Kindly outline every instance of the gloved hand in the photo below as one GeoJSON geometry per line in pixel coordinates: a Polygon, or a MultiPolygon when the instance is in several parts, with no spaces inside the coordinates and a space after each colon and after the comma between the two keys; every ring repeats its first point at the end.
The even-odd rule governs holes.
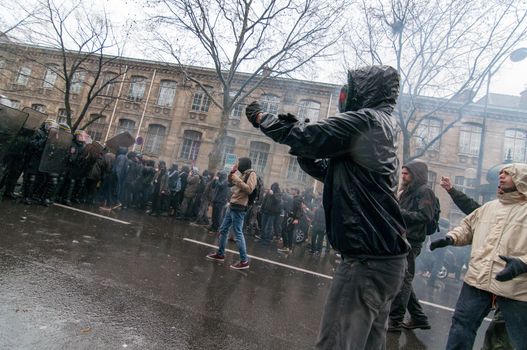
{"type": "Polygon", "coordinates": [[[262,112],[262,109],[260,105],[257,101],[254,101],[248,105],[245,110],[246,116],[249,121],[255,128],[259,128],[259,124],[257,122],[257,117],[258,113],[262,112]]]}
{"type": "MultiPolygon", "coordinates": [[[[288,114],[279,114],[278,117],[281,120],[287,122],[295,123],[299,121],[297,118],[297,117],[290,113],[286,113],[288,114]]],[[[309,123],[310,120],[307,117],[304,121],[305,123],[309,123]]]]}
{"type": "Polygon", "coordinates": [[[499,255],[500,258],[506,262],[506,267],[496,275],[496,280],[501,281],[508,281],[514,278],[523,273],[527,273],[527,265],[521,259],[507,256],[499,255]]]}
{"type": "Polygon", "coordinates": [[[445,247],[449,245],[453,245],[454,241],[453,240],[450,236],[445,236],[444,238],[438,239],[433,241],[430,245],[430,250],[432,251],[437,248],[441,248],[445,247]]]}

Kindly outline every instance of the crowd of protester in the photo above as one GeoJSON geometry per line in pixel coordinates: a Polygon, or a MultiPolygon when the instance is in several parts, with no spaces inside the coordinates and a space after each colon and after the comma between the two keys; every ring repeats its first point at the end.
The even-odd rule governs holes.
{"type": "MultiPolygon", "coordinates": [[[[94,153],[88,146],[92,142],[84,131],[73,132],[71,144],[63,160],[62,171],[55,173],[43,172],[39,170],[49,134],[54,128],[71,132],[66,125],[48,119],[37,131],[22,130],[4,160],[2,181],[0,185],[4,198],[20,199],[26,205],[39,204],[48,206],[56,202],[69,206],[82,203],[99,206],[103,210],[120,210],[132,208],[153,216],[173,217],[207,227],[210,232],[218,233],[232,191],[227,171],[219,171],[213,174],[206,170],[201,172],[195,166],[172,164],[169,168],[164,161],[156,161],[125,147],[118,147],[115,152],[108,148],[101,148],[94,153]],[[15,192],[15,188],[21,177],[23,179],[20,193],[15,192]]],[[[291,252],[296,244],[305,241],[311,230],[311,252],[319,255],[322,251],[325,231],[324,212],[320,198],[316,198],[311,187],[301,192],[297,187],[283,190],[277,182],[260,189],[255,201],[248,209],[243,232],[264,244],[283,242],[279,250],[286,253],[291,252]],[[295,235],[299,229],[302,234],[299,238],[295,235]]]]}

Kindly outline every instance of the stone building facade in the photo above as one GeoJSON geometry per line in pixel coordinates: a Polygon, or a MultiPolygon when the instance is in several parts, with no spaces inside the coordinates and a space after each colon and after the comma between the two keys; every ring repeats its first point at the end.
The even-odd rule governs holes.
{"type": "MultiPolygon", "coordinates": [[[[196,84],[187,79],[178,67],[154,61],[119,58],[106,66],[102,74],[118,77],[114,83],[106,87],[89,108],[88,115],[102,117],[87,128],[93,139],[103,142],[107,138],[125,130],[144,140],[143,144],[134,146],[147,157],[180,165],[195,165],[201,169],[205,169],[217,135],[221,111],[196,84]]],[[[488,169],[503,162],[509,153],[513,161],[527,162],[527,93],[520,97],[490,94],[486,105],[485,98],[467,105],[463,101],[450,103],[445,107],[437,108],[440,100],[427,97],[420,98],[417,103],[423,113],[435,109],[434,116],[423,121],[417,129],[417,137],[412,144],[415,151],[455,119],[459,121],[420,158],[430,166],[429,182],[441,201],[443,216],[456,224],[464,215],[453,207],[448,195],[438,185],[441,176],[449,176],[457,187],[476,197],[480,196],[478,184],[485,184],[488,169]],[[478,181],[478,163],[481,168],[481,181],[478,181]]],[[[0,93],[13,100],[18,108],[30,107],[44,112],[60,121],[64,121],[64,97],[62,80],[50,73],[49,66],[61,64],[61,54],[54,49],[22,46],[18,47],[13,57],[13,43],[1,43],[0,48],[0,93]]],[[[276,181],[283,187],[315,188],[319,193],[322,187],[300,170],[295,158],[288,154],[288,147],[274,143],[251,126],[244,117],[245,100],[233,109],[227,130],[227,141],[223,153],[234,153],[239,157],[248,156],[252,159],[254,168],[263,176],[266,186],[276,181]]],[[[252,95],[251,100],[259,100],[267,111],[275,113],[291,113],[314,121],[336,114],[339,85],[289,79],[268,79],[252,95]]],[[[200,67],[185,67],[188,73],[203,82],[215,98],[223,92],[213,70],[200,67]]],[[[87,96],[88,75],[79,76],[70,90],[73,114],[81,109],[87,96]]]]}
{"type": "MultiPolygon", "coordinates": [[[[185,74],[177,67],[154,61],[127,59],[119,59],[105,66],[102,74],[119,77],[94,100],[89,109],[87,120],[96,116],[101,117],[86,128],[94,140],[104,142],[107,138],[123,131],[128,131],[135,137],[142,137],[143,145],[136,145],[134,150],[142,152],[145,157],[165,161],[169,164],[194,165],[202,170],[207,168],[209,154],[213,149],[222,112],[198,85],[185,78],[185,74]]],[[[59,77],[50,73],[49,67],[61,65],[61,53],[50,49],[34,47],[21,47],[17,50],[31,52],[13,53],[12,49],[2,51],[0,46],[0,91],[14,101],[17,108],[31,107],[45,113],[61,122],[65,122],[64,111],[64,84],[59,77]],[[19,57],[32,57],[25,61],[19,57]]],[[[288,155],[288,147],[274,143],[251,126],[244,116],[245,103],[240,103],[232,111],[227,130],[226,146],[224,152],[250,157],[257,172],[262,175],[266,184],[277,182],[284,188],[295,187],[302,189],[314,186],[314,181],[299,168],[296,158],[288,155]]],[[[314,121],[336,113],[338,86],[298,80],[269,78],[251,95],[250,100],[259,100],[267,111],[275,113],[291,113],[314,121]]],[[[187,73],[202,82],[217,100],[221,102],[221,89],[213,70],[200,67],[185,67],[187,73]]],[[[70,90],[73,115],[82,108],[86,100],[89,80],[93,72],[87,63],[86,72],[70,90]]]]}

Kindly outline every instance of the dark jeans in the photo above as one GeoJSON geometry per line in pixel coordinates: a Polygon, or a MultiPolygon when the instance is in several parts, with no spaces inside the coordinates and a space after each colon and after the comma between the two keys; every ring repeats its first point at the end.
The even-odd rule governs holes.
{"type": "Polygon", "coordinates": [[[280,218],[280,214],[269,214],[263,213],[262,216],[262,229],[261,227],[262,235],[262,240],[270,242],[273,238],[273,232],[276,225],[276,221],[280,218]]]}
{"type": "Polygon", "coordinates": [[[421,249],[421,246],[412,244],[412,247],[407,256],[407,269],[405,273],[404,280],[401,289],[392,303],[389,316],[392,323],[395,324],[399,324],[403,322],[406,311],[407,309],[412,319],[418,322],[427,322],[427,318],[423,311],[413,290],[412,283],[415,273],[415,260],[420,253],[421,249]]]}
{"type": "Polygon", "coordinates": [[[385,349],[386,339],[387,321],[391,302],[400,288],[404,277],[406,266],[406,260],[404,256],[371,258],[352,258],[344,257],[342,263],[338,266],[327,298],[316,348],[320,350],[325,349],[338,350],[366,349],[370,350],[385,349]]]}
{"type": "MultiPolygon", "coordinates": [[[[492,306],[492,294],[464,283],[461,290],[456,306],[448,338],[447,349],[451,350],[460,349],[472,349],[477,331],[481,324],[485,316],[487,316],[492,306]]],[[[497,303],[502,312],[510,339],[517,350],[527,350],[527,302],[519,301],[497,296],[497,303]]]]}
{"type": "Polygon", "coordinates": [[[312,232],[311,249],[312,252],[321,252],[323,242],[324,238],[325,230],[324,228],[313,228],[312,232]]]}
{"type": "Polygon", "coordinates": [[[293,218],[288,218],[287,221],[285,228],[282,233],[283,243],[284,247],[286,247],[290,249],[292,249],[294,244],[294,238],[295,240],[294,233],[295,229],[297,226],[297,224],[293,224],[293,218]]]}
{"type": "Polygon", "coordinates": [[[222,216],[223,210],[225,203],[218,202],[214,202],[212,208],[212,217],[211,230],[214,231],[218,231],[222,220],[222,216]]]}

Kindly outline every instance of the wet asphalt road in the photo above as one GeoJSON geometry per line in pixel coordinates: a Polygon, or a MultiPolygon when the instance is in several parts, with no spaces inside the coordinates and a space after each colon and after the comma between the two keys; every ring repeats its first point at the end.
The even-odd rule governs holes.
{"type": "MultiPolygon", "coordinates": [[[[237,272],[227,266],[238,258],[238,254],[228,254],[225,263],[210,262],[204,256],[213,249],[203,244],[215,244],[215,238],[202,228],[168,218],[154,218],[134,210],[114,212],[109,216],[129,223],[121,223],[60,207],[27,206],[11,201],[2,201],[0,207],[0,349],[298,349],[312,349],[315,341],[326,295],[331,282],[329,278],[295,270],[271,263],[276,262],[331,276],[337,259],[333,256],[312,257],[303,246],[288,257],[276,252],[276,246],[263,246],[248,236],[247,242],[249,254],[269,261],[252,258],[250,270],[237,272]]],[[[433,329],[410,331],[388,335],[388,349],[444,349],[452,312],[441,307],[453,308],[461,285],[452,279],[441,280],[439,289],[428,288],[423,277],[417,277],[413,284],[419,298],[435,305],[423,305],[433,329]]],[[[487,321],[479,331],[475,350],[480,348],[487,321]]],[[[107,215],[96,208],[77,206],[95,213],[107,215]]],[[[230,249],[236,250],[235,243],[230,243],[230,249]]]]}

